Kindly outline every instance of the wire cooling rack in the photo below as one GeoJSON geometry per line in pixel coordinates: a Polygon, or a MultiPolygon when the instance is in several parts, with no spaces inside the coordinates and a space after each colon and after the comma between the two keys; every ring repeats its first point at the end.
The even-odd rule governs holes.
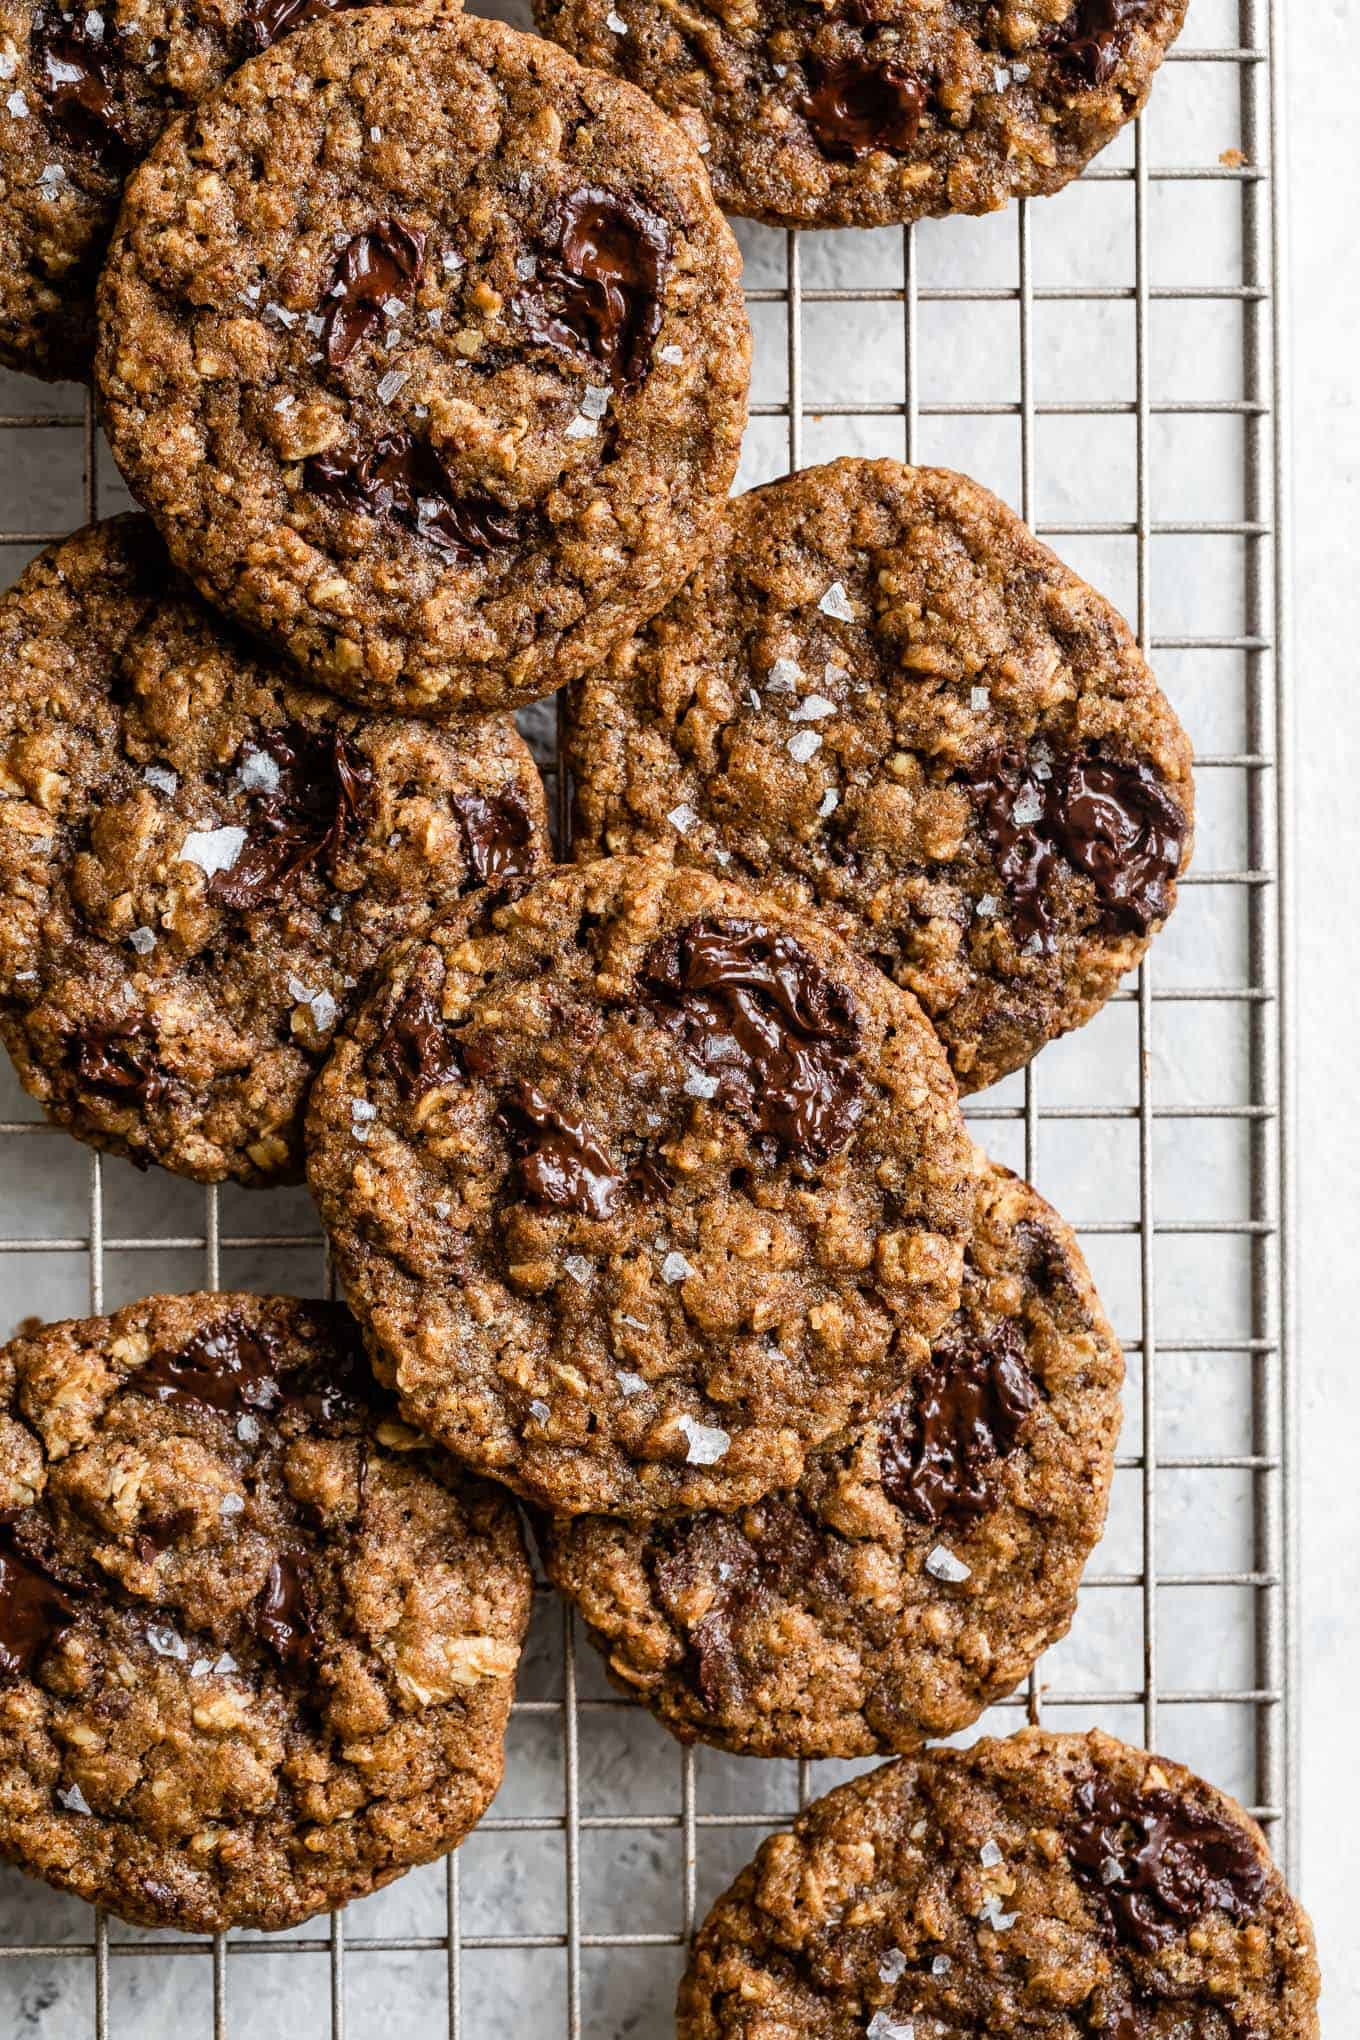
{"type": "MultiPolygon", "coordinates": [[[[1091,1565],[1073,1633],[982,1726],[1004,1732],[1025,1715],[1065,1727],[1100,1725],[1189,1761],[1253,1805],[1288,1867],[1295,1845],[1290,1200],[1287,928],[1284,453],[1278,177],[1282,0],[1193,0],[1184,41],[1161,74],[1149,114],[1066,194],[992,218],[865,235],[788,236],[742,228],[757,364],[742,483],[841,452],[889,453],[965,468],[1006,496],[1071,562],[1124,605],[1196,741],[1201,817],[1196,863],[1177,915],[1141,971],[1098,1020],[969,1108],[979,1139],[1032,1178],[1076,1221],[1130,1361],[1127,1410],[1108,1535],[1091,1565]]],[[[565,2035],[668,2036],[674,1987],[692,1927],[765,1833],[856,1765],[765,1764],[679,1750],[640,1709],[612,1695],[564,1608],[540,1594],[511,1728],[506,1783],[492,1813],[459,1853],[335,1917],[282,1937],[185,1938],[130,1930],[11,1872],[0,1872],[0,2032],[66,2036],[414,2036],[565,2035]]],[[[94,1156],[43,1124],[6,1073],[0,1080],[0,1336],[24,1317],[96,1312],[157,1288],[234,1287],[319,1292],[327,1270],[304,1194],[201,1190],[94,1156]]],[[[79,392],[58,392],[0,377],[0,576],[7,583],[37,547],[126,501],[79,392]]],[[[525,718],[546,774],[557,780],[551,708],[525,718]]]]}

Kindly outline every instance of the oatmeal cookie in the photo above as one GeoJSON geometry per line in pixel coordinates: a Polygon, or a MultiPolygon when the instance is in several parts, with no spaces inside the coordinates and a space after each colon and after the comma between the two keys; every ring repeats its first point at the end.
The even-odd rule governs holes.
{"type": "Polygon", "coordinates": [[[1029,0],[1024,7],[981,0],[859,0],[843,8],[810,8],[789,0],[679,8],[663,0],[534,0],[539,26],[585,61],[643,87],[685,130],[704,153],[719,203],[733,212],[793,227],[880,226],[944,214],[990,212],[1018,197],[1054,192],[1070,181],[1146,103],[1154,74],[1183,24],[1187,0],[1029,0]]]}
{"type": "Polygon", "coordinates": [[[467,893],[525,882],[549,860],[543,787],[524,741],[504,716],[441,726],[361,715],[307,688],[296,674],[211,613],[173,571],[147,519],[126,516],[87,528],[39,557],[0,604],[0,1030],[24,1084],[53,1118],[91,1144],[206,1181],[264,1182],[300,1176],[301,1100],[337,1026],[382,949],[467,893]]]}
{"type": "Polygon", "coordinates": [[[736,498],[714,549],[669,607],[572,690],[568,750],[576,776],[577,856],[661,848],[682,862],[714,866],[800,910],[811,906],[920,1000],[943,1038],[962,1089],[975,1090],[1024,1064],[1046,1041],[1092,1017],[1171,911],[1192,844],[1191,746],[1120,616],[1037,541],[1004,503],[964,476],[882,460],[837,460],[736,498]]]}
{"type": "Polygon", "coordinates": [[[48,1325],[0,1351],[0,1856],[135,1923],[201,1933],[237,1926],[280,1929],[371,1891],[455,1846],[481,1816],[501,1780],[503,1741],[533,1588],[513,1507],[399,1422],[369,1376],[354,1323],[340,1306],[250,1295],[153,1297],[106,1317],[48,1325]]]}
{"type": "Polygon", "coordinates": [[[807,1451],[878,1409],[919,1363],[957,1303],[971,1213],[970,1152],[943,1055],[914,1001],[809,918],[702,874],[636,859],[558,871],[500,907],[472,902],[390,956],[373,993],[340,1039],[313,1089],[307,1127],[308,1171],[351,1303],[410,1420],[478,1467],[556,1513],[652,1514],[668,1508],[733,1507],[799,1478],[807,1451]]]}
{"type": "Polygon", "coordinates": [[[351,0],[128,0],[64,6],[53,0],[0,0],[0,364],[51,379],[88,377],[95,345],[94,291],[126,177],[152,146],[168,120],[214,88],[240,62],[327,7],[354,4],[351,0]]]}
{"type": "Polygon", "coordinates": [[[678,2040],[1020,2040],[1317,2040],[1319,1980],[1310,1922],[1286,1888],[1257,1825],[1233,1800],[1180,1766],[1096,1733],[1064,1736],[1031,1729],[1010,1738],[901,1759],[830,1793],[764,1846],[702,1926],[680,1994],[678,2040]]]}
{"type": "Polygon", "coordinates": [[[617,1685],[637,1695],[679,1738],[764,1757],[849,1757],[903,1750],[964,1728],[1017,1683],[1072,1623],[1081,1570],[1103,1527],[1120,1417],[1121,1358],[1071,1231],[1030,1187],[979,1156],[974,1223],[959,1307],[905,1396],[833,1454],[812,1458],[797,1489],[763,1498],[731,1516],[709,1514],[639,1525],[585,1517],[541,1530],[548,1575],[578,1605],[617,1685]]]}
{"type": "Polygon", "coordinates": [[[101,291],[100,391],[113,453],[180,565],[208,598],[287,649],[315,682],[364,705],[431,713],[526,703],[581,672],[670,597],[703,547],[736,470],[750,354],[738,252],[690,143],[635,89],[587,71],[550,43],[436,4],[326,15],[242,67],[215,96],[170,129],[130,184],[101,291]]]}

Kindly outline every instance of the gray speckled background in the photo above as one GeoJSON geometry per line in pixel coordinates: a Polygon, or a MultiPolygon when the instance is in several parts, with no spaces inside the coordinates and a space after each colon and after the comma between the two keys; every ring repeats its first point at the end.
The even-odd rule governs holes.
{"type": "MultiPolygon", "coordinates": [[[[579,1653],[579,1740],[565,1740],[563,1613],[546,1598],[537,1610],[495,1821],[464,1845],[456,1881],[438,1864],[349,1911],[335,1946],[326,1921],[302,1930],[291,1953],[253,1936],[234,1944],[215,1998],[220,2031],[259,2040],[449,2033],[445,1934],[457,1904],[461,2030],[469,2038],[568,2031],[566,1805],[577,1799],[582,2031],[598,2040],[661,2040],[670,2033],[677,1946],[591,1947],[590,1936],[678,1936],[685,1921],[684,1820],[750,1815],[752,1824],[700,1825],[693,1897],[700,1912],[756,1846],[760,1825],[798,1803],[797,1768],[697,1755],[687,1788],[681,1752],[642,1714],[611,1704],[588,1647],[579,1653]],[[545,1945],[513,1949],[475,1946],[499,1936],[541,1937],[545,1945]]],[[[1223,1346],[1252,1332],[1251,1247],[1241,1235],[1167,1233],[1155,1240],[1155,1320],[1161,1341],[1209,1341],[1208,1351],[1159,1353],[1159,1454],[1234,1455],[1253,1449],[1248,1361],[1223,1346]]],[[[1331,2033],[1360,2030],[1350,1911],[1328,1869],[1355,1858],[1328,1812],[1339,1784],[1329,1762],[1349,1719],[1339,1679],[1353,1665],[1354,1566],[1333,1515],[1309,1507],[1306,1664],[1317,1669],[1305,1722],[1308,1893],[1330,1933],[1331,2033]]],[[[0,1139],[0,1233],[71,1246],[0,1258],[0,1336],[29,1312],[54,1317],[88,1309],[90,1156],[57,1134],[0,1139]]],[[[804,305],[803,458],[905,450],[902,417],[818,417],[818,404],[899,401],[905,364],[902,305],[804,305]]],[[[1354,1222],[1331,1168],[1307,1166],[1355,1135],[1355,1107],[1323,1093],[1310,1059],[1304,1085],[1307,1311],[1310,1419],[1350,1359],[1330,1332],[1354,1222]]],[[[1061,1705],[1062,1695],[1136,1692],[1142,1684],[1142,1596],[1139,1587],[1090,1585],[1071,1636],[1041,1667],[1051,1723],[1144,1734],[1142,1703],[1061,1705]]],[[[204,1233],[207,1201],[199,1189],[111,1162],[102,1165],[105,1232],[149,1244],[105,1255],[105,1303],[203,1281],[204,1253],[158,1243],[204,1233]]],[[[1039,421],[1032,512],[1040,523],[1129,521],[1136,507],[1135,418],[1129,414],[1039,421]]],[[[1153,1124],[1148,1189],[1158,1222],[1233,1221],[1251,1216],[1250,1133],[1245,1121],[1177,1118],[1153,1124]]],[[[1147,1075],[1157,1107],[1246,1104],[1252,1097],[1245,1008],[1196,1000],[1154,1006],[1147,1075]]],[[[1251,1688],[1260,1678],[1250,1587],[1165,1588],[1156,1633],[1160,1690],[1251,1688]]],[[[920,403],[1015,402],[1019,389],[1016,305],[922,304],[916,331],[920,403]]],[[[1135,261],[1133,186],[1092,181],[1029,210],[1033,275],[1038,286],[1131,284],[1135,261]]],[[[1336,266],[1326,204],[1295,205],[1304,262],[1348,301],[1350,350],[1302,319],[1301,440],[1338,462],[1353,510],[1356,411],[1350,371],[1357,332],[1354,279],[1336,266]]],[[[1133,303],[1036,304],[1033,365],[1037,401],[1132,399],[1136,380],[1133,303]]],[[[1076,1221],[1116,1228],[1139,1214],[1137,1120],[1042,1120],[1034,1163],[1037,1184],[1076,1221]]],[[[110,1926],[108,2033],[164,2040],[214,2032],[214,1965],[205,1951],[136,1953],[148,1936],[110,1926]]],[[[1156,1486],[1160,1572],[1236,1572],[1255,1564],[1251,1475],[1163,1470],[1156,1486]]],[[[1148,465],[1153,519],[1234,521],[1244,515],[1241,419],[1155,416],[1148,465]]],[[[1241,632],[1246,544],[1239,537],[1154,537],[1149,555],[1152,632],[1159,638],[1241,632]]],[[[1150,186],[1148,253],[1152,285],[1240,281],[1240,191],[1225,182],[1150,186]]],[[[1148,364],[1154,400],[1232,400],[1242,396],[1241,307],[1223,300],[1152,304],[1148,364]]],[[[1144,128],[1152,164],[1212,164],[1241,141],[1234,66],[1178,63],[1165,70],[1144,128]]],[[[287,1233],[291,1246],[224,1248],[223,1284],[317,1291],[323,1266],[305,1194],[226,1191],[219,1198],[223,1238],[287,1233]]],[[[1039,1060],[1036,1096],[1044,1108],[1138,1103],[1137,1007],[1126,1001],[1039,1060]]],[[[1241,890],[1192,888],[1154,954],[1157,990],[1247,983],[1247,917],[1241,890]]],[[[51,1952],[0,1959],[0,2032],[66,2040],[97,2033],[93,1961],[51,1952]]],[[[79,431],[0,436],[4,523],[58,531],[82,519],[79,431]]],[[[1162,1703],[1155,1722],[1158,1744],[1253,1801],[1260,1710],[1247,1705],[1162,1703]]],[[[1164,651],[1156,663],[1202,754],[1245,747],[1246,662],[1239,653],[1164,651]]],[[[1329,86],[1341,106],[1356,0],[1311,7],[1301,108],[1306,175],[1323,178],[1349,132],[1316,112],[1329,86]]],[[[927,224],[916,237],[921,288],[1016,283],[1014,218],[927,224]]],[[[965,468],[1018,504],[1021,491],[1017,417],[922,417],[919,457],[965,468]]],[[[894,232],[804,238],[802,289],[901,284],[902,238],[894,232]]],[[[92,1914],[12,1872],[0,1872],[0,1942],[53,1949],[91,1939],[92,1914]]],[[[1203,772],[1197,870],[1236,870],[1247,860],[1244,773],[1203,772]]],[[[1136,1340],[1141,1304],[1138,1238],[1096,1229],[1084,1242],[1118,1330],[1136,1340]]],[[[1335,570],[1300,619],[1307,647],[1320,654],[1355,602],[1344,523],[1317,520],[1335,570]]],[[[1138,559],[1131,535],[1055,539],[1065,557],[1134,613],[1138,559]]],[[[1141,1477],[1123,1469],[1094,1575],[1138,1575],[1142,1565],[1141,1477]]],[[[754,305],[757,404],[787,399],[783,305],[754,305]]],[[[1319,1413],[1307,1430],[1308,1463],[1354,1509],[1346,1430],[1319,1413]]],[[[1331,788],[1309,777],[1302,870],[1325,901],[1338,836],[1312,826],[1331,788]]],[[[1233,47],[1242,31],[1234,0],[1193,0],[1185,47],[1233,47]]],[[[741,480],[760,480],[787,465],[785,420],[752,420],[741,480]]],[[[784,284],[784,237],[741,227],[751,286],[784,284]]],[[[72,411],[79,396],[0,376],[0,411],[72,411]]],[[[1337,1053],[1336,1013],[1312,974],[1302,1024],[1319,1061],[1337,1053]]],[[[1354,986],[1353,936],[1329,919],[1323,965],[1354,986]]],[[[1001,1119],[980,1130],[1002,1160],[1024,1163],[1023,1124],[1001,1119]]],[[[1123,1454],[1140,1451],[1140,1366],[1132,1357],[1123,1454]]],[[[36,1116],[5,1070],[0,1076],[0,1120],[36,1116]]],[[[100,511],[126,499],[102,451],[100,511]]],[[[11,579],[33,548],[2,547],[0,577],[11,579]]],[[[1316,913],[1304,916],[1305,970],[1314,972],[1316,913]]],[[[821,1790],[848,1766],[816,1765],[805,1784],[821,1790]]],[[[1022,1103],[1017,1079],[978,1104],[1022,1103]]],[[[1127,137],[1102,162],[1132,161],[1127,137]]],[[[1328,763],[1303,747],[1305,775],[1328,763]]]]}

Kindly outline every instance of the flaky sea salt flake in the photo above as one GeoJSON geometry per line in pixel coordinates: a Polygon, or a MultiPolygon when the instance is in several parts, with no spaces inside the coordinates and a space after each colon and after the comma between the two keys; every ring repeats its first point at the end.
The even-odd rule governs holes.
{"type": "Polygon", "coordinates": [[[946,1583],[960,1584],[971,1577],[971,1568],[944,1545],[938,1543],[925,1558],[925,1569],[933,1577],[946,1583]]]}
{"type": "Polygon", "coordinates": [[[692,1266],[681,1252],[673,1250],[665,1255],[660,1270],[663,1281],[669,1285],[674,1285],[683,1281],[694,1273],[692,1266]]]}
{"type": "Polygon", "coordinates": [[[794,692],[798,682],[802,676],[802,670],[795,660],[785,657],[780,657],[775,660],[767,678],[767,686],[771,691],[782,692],[794,692]]]}
{"type": "Polygon", "coordinates": [[[824,794],[817,810],[819,817],[824,818],[828,817],[835,812],[839,805],[841,796],[836,788],[829,788],[824,794]]]}
{"type": "Polygon", "coordinates": [[[618,36],[625,36],[628,32],[627,24],[615,10],[611,10],[606,16],[606,26],[610,32],[618,36]]]}
{"type": "Polygon", "coordinates": [[[1034,788],[1026,788],[1015,801],[1012,810],[1012,819],[1017,826],[1027,826],[1039,820],[1043,810],[1043,802],[1034,788]]]}
{"type": "Polygon", "coordinates": [[[294,327],[297,323],[299,315],[276,301],[270,299],[264,306],[264,317],[288,329],[294,327]]]}
{"type": "Polygon", "coordinates": [[[826,591],[818,603],[818,608],[827,615],[837,620],[852,622],[855,614],[842,582],[836,580],[826,591]]]}
{"type": "Polygon", "coordinates": [[[667,819],[681,835],[688,834],[699,820],[697,812],[688,803],[682,802],[667,813],[667,819]]]}
{"type": "Polygon", "coordinates": [[[866,2030],[866,2040],[915,2040],[916,2029],[913,2020],[897,2021],[885,2011],[880,2010],[874,2014],[866,2030]]]}
{"type": "Polygon", "coordinates": [[[201,829],[189,831],[179,852],[179,861],[196,864],[209,878],[220,871],[233,869],[246,842],[246,829],[236,825],[228,825],[215,829],[201,829]]]}
{"type": "Polygon", "coordinates": [[[907,1968],[907,1955],[900,1949],[894,1948],[885,1952],[879,1964],[879,1978],[890,1985],[897,1983],[907,1968]]]}
{"type": "Polygon", "coordinates": [[[588,418],[597,420],[604,417],[608,409],[610,394],[607,386],[587,386],[581,397],[580,410],[582,415],[588,418]]]}
{"type": "Polygon", "coordinates": [[[994,1839],[989,1838],[983,1845],[979,1853],[979,1860],[984,1868],[997,1868],[1004,1862],[1004,1856],[1000,1847],[994,1839]]]}
{"type": "Polygon", "coordinates": [[[378,383],[376,394],[383,404],[389,404],[411,378],[411,372],[407,370],[394,369],[387,372],[378,383]]]}
{"type": "Polygon", "coordinates": [[[128,938],[129,943],[135,952],[141,955],[149,954],[156,946],[157,939],[155,933],[150,927],[140,926],[132,931],[128,938]]]}
{"type": "Polygon", "coordinates": [[[27,118],[29,110],[24,93],[17,89],[6,98],[6,108],[11,117],[17,120],[27,118]]]}
{"type": "Polygon", "coordinates": [[[685,1078],[683,1089],[686,1094],[699,1099],[709,1100],[716,1096],[719,1086],[719,1079],[706,1073],[695,1071],[685,1078]]]}
{"type": "Polygon", "coordinates": [[[69,1811],[83,1815],[90,1815],[92,1810],[78,1784],[73,1783],[70,1787],[58,1791],[56,1796],[60,1804],[69,1811]]]}
{"type": "Polygon", "coordinates": [[[551,1415],[550,1406],[544,1401],[540,1399],[533,1399],[530,1404],[530,1412],[535,1421],[541,1424],[546,1423],[551,1415]]]}
{"type": "Polygon", "coordinates": [[[720,1427],[704,1425],[686,1414],[679,1417],[678,1426],[688,1440],[687,1463],[698,1465],[714,1465],[724,1458],[730,1447],[730,1434],[720,1427]]]}
{"type": "Polygon", "coordinates": [[[931,1966],[931,1974],[937,1977],[941,1977],[949,1973],[952,1967],[951,1958],[946,1954],[940,1953],[933,1958],[931,1966]]]}
{"type": "Polygon", "coordinates": [[[582,439],[596,437],[598,429],[596,420],[579,413],[572,418],[566,429],[566,436],[573,439],[582,439]]]}
{"type": "Polygon", "coordinates": [[[813,692],[790,711],[790,719],[796,722],[814,721],[822,719],[835,713],[835,704],[825,696],[813,692]]]}
{"type": "Polygon", "coordinates": [[[810,730],[800,730],[788,740],[787,749],[790,756],[796,763],[803,764],[808,763],[816,754],[822,743],[822,737],[810,730]]]}
{"type": "Polygon", "coordinates": [[[989,708],[991,699],[989,687],[980,685],[972,687],[970,694],[970,706],[975,711],[984,711],[989,708]]]}
{"type": "Polygon", "coordinates": [[[632,1397],[645,1391],[646,1383],[643,1377],[631,1370],[616,1370],[620,1391],[626,1397],[632,1397]]]}
{"type": "Polygon", "coordinates": [[[571,1254],[564,1257],[563,1265],[566,1271],[577,1284],[584,1285],[590,1281],[593,1272],[592,1263],[584,1256],[577,1254],[571,1254]]]}
{"type": "Polygon", "coordinates": [[[660,349],[657,356],[658,360],[667,365],[674,366],[682,365],[685,358],[682,350],[678,345],[668,344],[660,349]]]}

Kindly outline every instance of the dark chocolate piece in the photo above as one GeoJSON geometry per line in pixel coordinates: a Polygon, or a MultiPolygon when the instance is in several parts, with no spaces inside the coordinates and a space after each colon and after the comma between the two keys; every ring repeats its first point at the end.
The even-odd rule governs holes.
{"type": "Polygon", "coordinates": [[[965,1342],[957,1337],[941,1339],[908,1396],[881,1419],[879,1454],[884,1493],[904,1512],[931,1524],[978,1514],[987,1508],[994,1495],[993,1472],[997,1461],[1014,1450],[1040,1395],[1025,1361],[1021,1337],[1012,1319],[1001,1319],[985,1343],[965,1342]]]}
{"type": "Polygon", "coordinates": [[[353,237],[339,255],[327,294],[320,341],[330,367],[340,369],[362,340],[382,320],[390,300],[411,298],[423,275],[426,235],[393,219],[381,219],[368,230],[353,237]]]}
{"type": "Polygon", "coordinates": [[[1089,745],[1050,764],[1009,754],[993,756],[965,783],[980,812],[1017,935],[1047,953],[1052,949],[1056,924],[1049,880],[1065,864],[1092,880],[1098,904],[1096,924],[1108,932],[1144,932],[1171,910],[1170,886],[1179,869],[1185,830],[1184,812],[1148,765],[1107,759],[1089,745]]]}
{"type": "Polygon", "coordinates": [[[655,945],[643,963],[642,984],[649,1009],[681,1040],[686,1054],[716,1083],[715,1099],[793,1157],[822,1163],[847,1143],[863,1112],[863,1079],[852,1059],[859,1041],[859,1023],[848,991],[831,980],[793,938],[746,920],[725,919],[695,924],[655,945]]]}
{"type": "Polygon", "coordinates": [[[1109,82],[1116,72],[1127,40],[1126,33],[1146,11],[1149,0],[1079,0],[1066,21],[1044,35],[1045,45],[1055,50],[1066,68],[1083,84],[1094,89],[1109,82]]]}
{"type": "Polygon", "coordinates": [[[520,1179],[529,1199],[597,1220],[613,1217],[627,1179],[617,1171],[585,1121],[552,1105],[534,1085],[521,1081],[501,1108],[501,1116],[521,1145],[520,1179]]]}
{"type": "Polygon", "coordinates": [[[617,388],[636,388],[647,370],[651,349],[662,324],[662,289],[672,242],[667,222],[631,195],[587,185],[558,200],[544,221],[534,284],[515,296],[514,308],[535,343],[577,355],[584,351],[600,362],[617,388]]]}
{"type": "Polygon", "coordinates": [[[868,53],[810,65],[811,91],[800,101],[800,109],[825,155],[855,161],[877,150],[902,155],[914,146],[930,97],[928,85],[894,59],[879,60],[868,53]]]}
{"type": "Polygon", "coordinates": [[[1215,1908],[1241,1920],[1259,1908],[1267,1876],[1247,1836],[1169,1791],[1154,1790],[1136,1796],[1123,1794],[1109,1779],[1088,1778],[1078,1785],[1073,1802],[1077,1819],[1068,1836],[1068,1851],[1075,1873],[1107,1913],[1118,1937],[1151,1956],[1215,1908]]]}
{"type": "Polygon", "coordinates": [[[271,46],[279,37],[306,22],[323,14],[341,11],[362,4],[364,0],[248,0],[242,20],[247,52],[257,53],[271,46]]]}
{"type": "MultiPolygon", "coordinates": [[[[67,141],[105,161],[121,175],[129,158],[130,141],[125,116],[116,101],[117,53],[109,27],[101,25],[97,33],[91,27],[92,13],[82,6],[66,15],[45,4],[34,13],[30,34],[31,71],[40,91],[45,121],[67,141]]],[[[93,19],[103,22],[96,9],[93,19]]]]}
{"type": "Polygon", "coordinates": [[[452,803],[462,827],[469,862],[481,882],[498,887],[532,873],[534,831],[531,816],[517,792],[512,787],[490,797],[471,791],[453,796],[452,803]]]}
{"type": "Polygon", "coordinates": [[[156,1064],[157,1041],[153,1025],[144,1018],[89,1026],[71,1039],[67,1056],[79,1083],[116,1101],[154,1106],[165,1095],[168,1080],[156,1064]]]}
{"type": "Polygon", "coordinates": [[[250,1328],[237,1313],[230,1313],[196,1333],[185,1346],[175,1351],[164,1349],[154,1352],[142,1368],[129,1376],[128,1387],[161,1403],[199,1405],[225,1412],[272,1411],[283,1394],[278,1376],[283,1356],[276,1335],[266,1327],[250,1328]]]}
{"type": "Polygon", "coordinates": [[[421,975],[413,975],[370,1055],[393,1080],[403,1098],[414,1101],[436,1087],[464,1080],[464,1065],[455,1032],[443,1019],[438,988],[421,975]]]}
{"type": "Polygon", "coordinates": [[[302,1673],[309,1667],[316,1649],[311,1624],[311,1583],[298,1557],[284,1550],[273,1561],[255,1605],[254,1622],[256,1632],[287,1672],[302,1673]]]}
{"type": "Polygon", "coordinates": [[[0,1520],[0,1678],[29,1677],[52,1641],[77,1618],[77,1604],[64,1587],[47,1572],[31,1552],[20,1547],[15,1534],[15,1520],[12,1515],[0,1520]]]}
{"type": "Polygon", "coordinates": [[[401,428],[383,436],[362,454],[335,450],[309,457],[302,466],[305,486],[322,500],[399,524],[461,563],[517,543],[519,533],[515,518],[499,504],[481,495],[457,495],[450,477],[430,444],[401,428]]]}
{"type": "Polygon", "coordinates": [[[257,748],[268,756],[277,769],[277,783],[253,800],[245,844],[232,867],[214,872],[207,885],[210,897],[233,910],[244,911],[276,902],[288,881],[320,857],[331,863],[362,824],[372,792],[372,772],[365,758],[337,727],[314,731],[295,724],[263,736],[257,748]]]}

